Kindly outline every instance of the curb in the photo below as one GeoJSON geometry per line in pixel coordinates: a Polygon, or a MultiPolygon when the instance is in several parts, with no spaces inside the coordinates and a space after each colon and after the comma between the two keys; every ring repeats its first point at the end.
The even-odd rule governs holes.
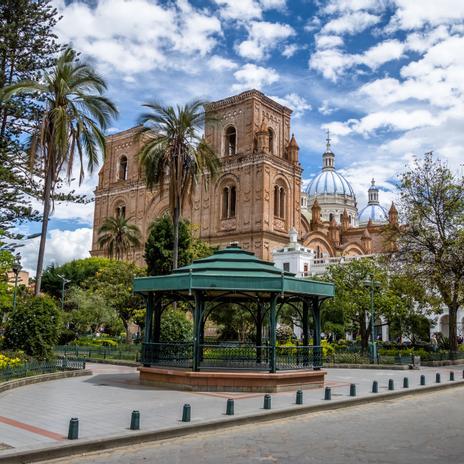
{"type": "Polygon", "coordinates": [[[136,361],[122,360],[100,359],[102,358],[85,358],[86,363],[102,364],[109,365],[121,366],[132,367],[138,367],[142,365],[141,363],[136,361]]]}
{"type": "Polygon", "coordinates": [[[241,416],[234,416],[226,420],[222,418],[206,421],[202,423],[171,427],[153,431],[134,432],[129,435],[114,435],[114,436],[69,443],[64,445],[57,445],[30,451],[15,452],[0,456],[0,464],[17,464],[39,462],[81,454],[107,450],[138,444],[181,437],[196,433],[214,431],[254,423],[259,423],[317,412],[341,409],[366,404],[379,402],[393,398],[399,398],[407,396],[412,396],[464,386],[464,380],[457,381],[440,384],[435,384],[416,389],[407,389],[385,393],[372,394],[368,396],[354,399],[347,399],[334,402],[330,401],[314,405],[299,406],[258,414],[249,414],[241,416]]]}
{"type": "Polygon", "coordinates": [[[62,371],[52,373],[44,374],[16,379],[1,383],[0,384],[0,393],[16,388],[37,383],[54,380],[91,375],[92,375],[92,371],[87,369],[80,370],[76,370],[62,371]]]}
{"type": "Polygon", "coordinates": [[[328,363],[324,363],[323,368],[358,369],[368,369],[391,370],[407,370],[416,369],[416,366],[408,364],[401,365],[397,364],[387,365],[389,364],[344,364],[336,363],[332,364],[328,363]]]}

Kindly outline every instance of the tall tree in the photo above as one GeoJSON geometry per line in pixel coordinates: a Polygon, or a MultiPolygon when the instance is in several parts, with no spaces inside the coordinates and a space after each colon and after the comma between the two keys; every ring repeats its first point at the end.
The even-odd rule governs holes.
{"type": "Polygon", "coordinates": [[[52,196],[62,171],[66,171],[66,176],[70,181],[75,159],[80,165],[79,182],[83,180],[85,172],[84,159],[87,158],[87,168],[91,173],[99,161],[99,148],[105,156],[105,139],[102,131],[106,128],[111,118],[118,114],[115,105],[103,95],[106,88],[105,82],[89,65],[79,62],[75,52],[68,48],[58,58],[54,67],[45,73],[44,78],[39,81],[28,80],[19,82],[5,88],[2,96],[7,100],[15,95],[22,94],[38,93],[44,100],[43,116],[31,135],[29,151],[31,158],[31,165],[39,161],[44,184],[42,198],[44,203],[41,237],[38,256],[35,293],[40,293],[42,271],[49,217],[52,209],[52,196]]]}
{"type": "Polygon", "coordinates": [[[141,234],[137,225],[128,223],[131,218],[127,219],[122,215],[118,215],[116,218],[110,217],[106,218],[104,222],[98,231],[98,244],[101,248],[106,249],[109,257],[113,259],[113,255],[118,260],[123,259],[131,248],[139,247],[141,243],[141,234]]]}
{"type": "Polygon", "coordinates": [[[451,352],[457,351],[457,311],[464,302],[464,176],[454,175],[445,163],[433,157],[432,153],[428,153],[421,159],[416,159],[413,168],[402,175],[400,187],[400,212],[404,226],[393,230],[394,238],[398,239],[398,250],[394,256],[396,263],[407,269],[414,279],[432,292],[439,295],[449,311],[449,335],[451,352]]]}
{"type": "MultiPolygon", "coordinates": [[[[52,5],[50,0],[3,0],[0,4],[0,91],[7,86],[25,79],[39,79],[44,69],[51,66],[59,49],[53,29],[59,18],[56,10],[52,5]]],[[[39,215],[31,209],[28,198],[36,193],[38,186],[34,177],[29,174],[27,158],[23,145],[23,134],[30,132],[41,111],[41,107],[27,96],[19,95],[7,102],[0,102],[0,231],[5,235],[12,235],[9,229],[18,221],[30,219],[39,219],[39,215]]]]}
{"type": "Polygon", "coordinates": [[[205,140],[200,134],[205,117],[202,101],[195,101],[184,106],[163,106],[157,103],[150,103],[143,105],[149,110],[140,117],[141,124],[140,135],[143,143],[139,155],[140,162],[144,172],[147,186],[150,190],[158,187],[161,196],[168,183],[170,212],[172,217],[174,238],[173,249],[173,269],[178,268],[179,242],[179,224],[185,201],[191,196],[200,176],[206,174],[213,178],[217,173],[219,168],[219,161],[215,153],[205,140]]]}

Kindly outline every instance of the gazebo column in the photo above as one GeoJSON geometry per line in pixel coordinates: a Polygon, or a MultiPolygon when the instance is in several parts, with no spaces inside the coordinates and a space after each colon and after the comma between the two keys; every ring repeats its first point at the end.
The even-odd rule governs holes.
{"type": "Polygon", "coordinates": [[[262,334],[263,320],[263,316],[264,310],[262,302],[257,302],[257,310],[255,319],[256,325],[256,361],[258,365],[262,363],[262,334]]]}
{"type": "Polygon", "coordinates": [[[145,320],[144,343],[142,355],[142,362],[145,367],[149,367],[152,360],[152,353],[153,355],[152,346],[148,344],[153,342],[153,306],[154,296],[153,292],[149,292],[146,298],[146,313],[145,320]]]}
{"type": "Polygon", "coordinates": [[[270,328],[270,372],[275,374],[276,370],[276,309],[277,295],[271,297],[269,316],[270,328]]]}
{"type": "Polygon", "coordinates": [[[320,370],[322,363],[322,358],[321,335],[321,329],[320,306],[320,302],[318,297],[312,297],[312,309],[314,320],[314,351],[313,366],[315,370],[320,370]]]}
{"type": "Polygon", "coordinates": [[[193,331],[194,329],[193,338],[193,361],[192,365],[193,371],[200,371],[200,361],[201,353],[200,349],[201,337],[202,322],[204,306],[204,298],[202,293],[198,291],[195,291],[195,298],[194,321],[193,331]]]}
{"type": "Polygon", "coordinates": [[[303,362],[306,368],[309,364],[309,348],[307,348],[309,344],[309,304],[307,300],[303,300],[302,317],[303,342],[303,362]]]}

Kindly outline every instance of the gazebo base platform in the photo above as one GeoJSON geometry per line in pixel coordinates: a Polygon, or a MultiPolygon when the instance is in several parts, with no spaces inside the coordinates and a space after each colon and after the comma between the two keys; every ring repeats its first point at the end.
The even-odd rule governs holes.
{"type": "Polygon", "coordinates": [[[178,390],[226,392],[257,392],[268,393],[292,390],[323,387],[326,372],[322,370],[307,370],[281,371],[274,373],[255,371],[204,371],[194,372],[190,370],[155,367],[139,367],[141,384],[178,390]]]}

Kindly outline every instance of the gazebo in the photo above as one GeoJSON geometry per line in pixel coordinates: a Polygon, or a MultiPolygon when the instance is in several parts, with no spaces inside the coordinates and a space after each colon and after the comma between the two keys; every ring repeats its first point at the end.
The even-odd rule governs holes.
{"type": "Polygon", "coordinates": [[[322,370],[321,327],[320,313],[321,303],[334,295],[334,285],[329,283],[298,278],[293,273],[282,271],[269,262],[260,259],[236,245],[232,245],[206,258],[200,259],[165,276],[153,276],[134,279],[134,291],[145,297],[147,307],[140,373],[141,382],[154,385],[196,390],[235,391],[275,391],[298,386],[323,384],[325,374],[322,370]],[[255,327],[254,343],[206,342],[204,337],[205,323],[212,311],[222,310],[229,311],[239,307],[247,310],[252,316],[255,327]],[[163,311],[174,302],[184,302],[193,313],[193,340],[186,342],[167,342],[162,340],[160,328],[163,311]],[[278,346],[276,336],[278,314],[284,305],[293,309],[301,323],[303,335],[301,344],[278,346]],[[310,344],[310,311],[313,321],[311,333],[314,344],[310,344]]]}

